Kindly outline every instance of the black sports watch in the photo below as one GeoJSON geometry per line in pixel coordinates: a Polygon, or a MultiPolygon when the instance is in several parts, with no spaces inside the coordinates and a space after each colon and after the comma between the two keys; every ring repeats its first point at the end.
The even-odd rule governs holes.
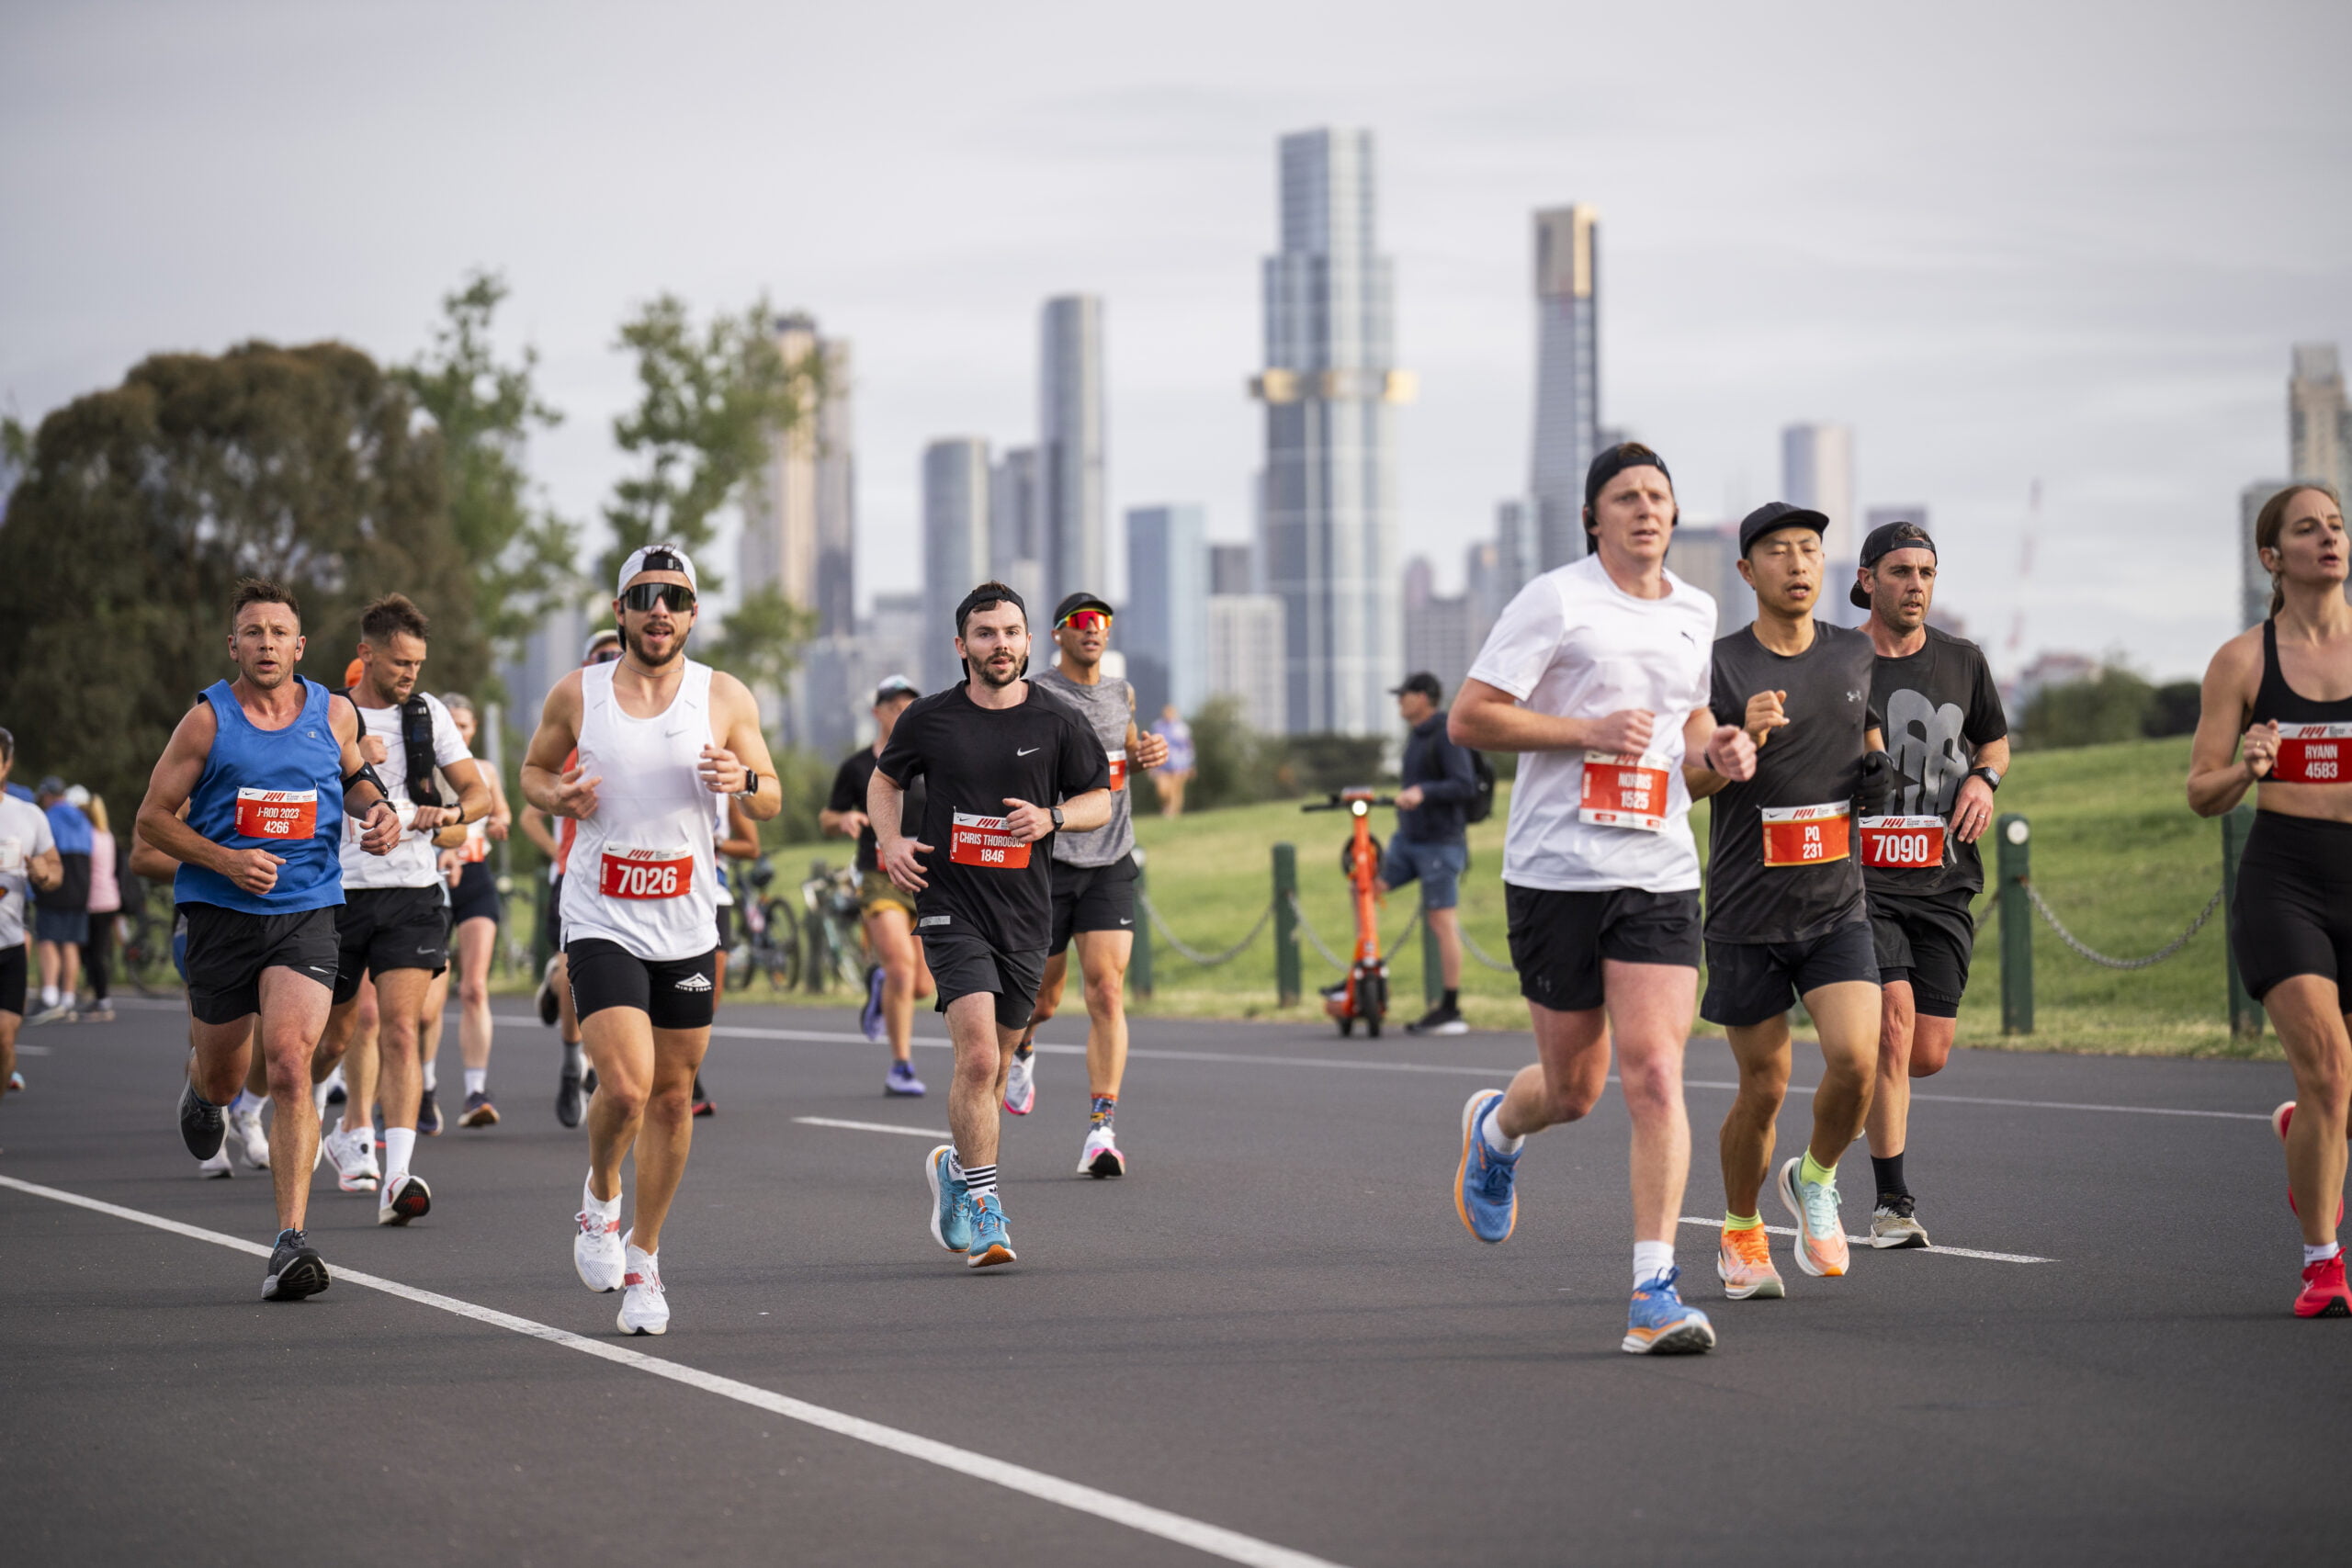
{"type": "Polygon", "coordinates": [[[1990,790],[1997,792],[2003,780],[2003,775],[1999,771],[1989,766],[1979,766],[1971,770],[1967,776],[1983,779],[1990,790]]]}
{"type": "Polygon", "coordinates": [[[1064,813],[1059,807],[1049,807],[1049,814],[1054,829],[1057,831],[1063,828],[1064,822],[1064,813]]]}
{"type": "Polygon", "coordinates": [[[758,792],[761,776],[754,771],[747,770],[745,784],[742,789],[737,792],[739,795],[746,797],[755,796],[758,792]]]}

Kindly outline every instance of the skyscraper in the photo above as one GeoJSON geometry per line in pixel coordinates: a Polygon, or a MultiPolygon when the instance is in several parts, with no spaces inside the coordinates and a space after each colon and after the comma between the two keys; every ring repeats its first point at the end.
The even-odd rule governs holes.
{"type": "Polygon", "coordinates": [[[1126,520],[1129,586],[1125,603],[1120,606],[1117,643],[1126,652],[1129,680],[1135,687],[1138,722],[1148,727],[1170,700],[1185,714],[1193,711],[1205,694],[1207,622],[1207,552],[1203,509],[1196,505],[1165,505],[1128,510],[1126,520]]]}
{"type": "Polygon", "coordinates": [[[1372,136],[1366,130],[1320,129],[1284,136],[1279,141],[1281,250],[1264,260],[1265,361],[1251,390],[1265,405],[1267,455],[1261,496],[1262,561],[1267,588],[1283,604],[1284,707],[1293,732],[1385,733],[1390,728],[1388,688],[1400,674],[1399,600],[1394,564],[1396,519],[1391,407],[1411,396],[1411,378],[1393,366],[1393,267],[1376,250],[1372,136]]]}
{"type": "Polygon", "coordinates": [[[1208,604],[1208,694],[1236,696],[1244,723],[1261,734],[1278,734],[1293,728],[1285,710],[1283,600],[1272,594],[1211,595],[1208,604]]]}
{"type": "Polygon", "coordinates": [[[1600,447],[1597,257],[1598,209],[1585,203],[1539,210],[1534,216],[1538,355],[1531,492],[1537,571],[1548,570],[1586,554],[1581,518],[1585,473],[1600,447]]]}
{"type": "Polygon", "coordinates": [[[1046,597],[1041,548],[1042,501],[1037,448],[1018,447],[1006,450],[990,469],[989,575],[1014,589],[1039,616],[1050,611],[1055,601],[1046,597]]]}
{"type": "Polygon", "coordinates": [[[1868,614],[1851,607],[1845,587],[1855,581],[1860,541],[1857,530],[1852,427],[1828,423],[1796,423],[1782,431],[1782,498],[1792,504],[1821,512],[1829,521],[1823,537],[1824,589],[1817,612],[1822,619],[1837,625],[1860,626],[1868,614]]]}
{"type": "Polygon", "coordinates": [[[1207,546],[1209,564],[1209,592],[1214,594],[1227,595],[1248,594],[1256,591],[1256,572],[1252,547],[1246,543],[1218,542],[1207,546]]]}
{"type": "Polygon", "coordinates": [[[2352,474],[2352,412],[2347,412],[2346,389],[2335,344],[2294,344],[2289,394],[2290,431],[2290,471],[2297,480],[2327,484],[2341,497],[2352,474]]]}
{"type": "Polygon", "coordinates": [[[854,626],[854,470],[849,344],[821,336],[811,316],[793,312],[776,320],[775,344],[788,365],[813,360],[822,394],[809,416],[771,438],[767,453],[747,492],[737,561],[742,591],[774,586],[790,602],[816,613],[819,636],[850,635],[854,626]]]}
{"type": "Polygon", "coordinates": [[[2241,491],[2237,551],[2241,563],[2241,597],[2239,621],[2241,629],[2256,626],[2268,617],[2273,584],[2271,575],[2261,560],[2254,540],[2254,530],[2260,510],[2288,481],[2271,479],[2245,486],[2241,491]]]}
{"type": "Polygon", "coordinates": [[[1495,547],[1497,553],[1496,569],[1501,602],[1505,604],[1540,570],[1529,518],[1530,502],[1511,499],[1497,503],[1495,547]]]}
{"type": "Polygon", "coordinates": [[[926,692],[935,692],[964,678],[961,664],[953,646],[955,607],[970,590],[990,576],[989,445],[982,439],[959,437],[935,440],[926,447],[922,461],[923,620],[920,646],[922,669],[919,676],[926,692]]]}
{"type": "Polygon", "coordinates": [[[1480,639],[1475,630],[1476,609],[1469,592],[1441,596],[1434,589],[1434,568],[1426,557],[1416,556],[1408,563],[1404,579],[1405,666],[1408,671],[1427,671],[1436,675],[1446,699],[1454,695],[1477,653],[1480,639]]]}
{"type": "Polygon", "coordinates": [[[1069,592],[1082,590],[1106,594],[1104,538],[1105,498],[1105,441],[1102,304],[1096,296],[1076,295],[1048,299],[1042,311],[1038,452],[1039,555],[1042,564],[1041,615],[1069,592]]]}

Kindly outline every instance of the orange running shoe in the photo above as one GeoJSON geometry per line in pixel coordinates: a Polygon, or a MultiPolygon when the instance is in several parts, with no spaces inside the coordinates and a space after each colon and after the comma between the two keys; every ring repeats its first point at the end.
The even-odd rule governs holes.
{"type": "Polygon", "coordinates": [[[2294,1304],[2295,1315],[2306,1318],[2352,1316],[2352,1288],[2347,1288],[2345,1258],[2341,1251],[2332,1258],[2306,1267],[2302,1272],[2303,1287],[2294,1304]]]}
{"type": "Polygon", "coordinates": [[[1776,1183],[1781,1199],[1794,1219],[1797,1231],[1796,1262],[1805,1273],[1817,1277],[1840,1277],[1849,1269],[1849,1251],[1838,1207],[1838,1195],[1834,1181],[1821,1184],[1802,1179],[1802,1159],[1792,1157],[1781,1167],[1776,1183]]]}
{"type": "Polygon", "coordinates": [[[1780,1299],[1786,1295],[1784,1282],[1770,1259],[1768,1234],[1760,1224],[1744,1229],[1724,1229],[1715,1267],[1729,1300],[1780,1299]]]}

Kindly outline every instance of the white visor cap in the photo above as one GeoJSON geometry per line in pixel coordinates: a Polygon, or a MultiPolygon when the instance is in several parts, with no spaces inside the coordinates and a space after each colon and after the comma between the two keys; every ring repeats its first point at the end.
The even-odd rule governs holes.
{"type": "Polygon", "coordinates": [[[682,548],[671,544],[659,543],[641,547],[631,554],[622,566],[616,587],[616,597],[625,592],[631,580],[640,573],[649,570],[680,570],[687,578],[689,586],[698,594],[699,590],[697,574],[691,559],[682,548]]]}

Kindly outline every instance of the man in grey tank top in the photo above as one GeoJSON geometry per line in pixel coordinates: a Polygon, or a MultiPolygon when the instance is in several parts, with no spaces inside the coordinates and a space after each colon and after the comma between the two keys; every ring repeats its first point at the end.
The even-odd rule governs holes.
{"type": "Polygon", "coordinates": [[[1125,1158],[1116,1145],[1114,1120],[1128,1048],[1123,985],[1138,924],[1130,776],[1166,761],[1167,743],[1136,725],[1134,689],[1125,681],[1105,679],[1101,665],[1108,647],[1113,611],[1102,598],[1080,591],[1069,595],[1056,610],[1052,634],[1058,651],[1054,667],[1031,676],[1034,688],[1076,710],[1091,726],[1110,758],[1112,817],[1104,827],[1087,832],[1062,831],[1053,839],[1052,942],[1035,1012],[1005,1070],[1003,1107],[1015,1115],[1029,1113],[1035,1098],[1034,1041],[1037,1027],[1058,1010],[1071,943],[1077,945],[1089,1021],[1090,1124],[1077,1172],[1099,1179],[1124,1175],[1125,1158]]]}

